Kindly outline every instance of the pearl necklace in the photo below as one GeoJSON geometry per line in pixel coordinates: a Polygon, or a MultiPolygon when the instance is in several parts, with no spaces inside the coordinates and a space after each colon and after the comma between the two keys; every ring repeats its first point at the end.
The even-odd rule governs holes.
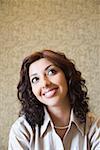
{"type": "Polygon", "coordinates": [[[54,128],[59,129],[65,129],[69,127],[69,125],[65,125],[67,126],[54,126],[54,128]]]}

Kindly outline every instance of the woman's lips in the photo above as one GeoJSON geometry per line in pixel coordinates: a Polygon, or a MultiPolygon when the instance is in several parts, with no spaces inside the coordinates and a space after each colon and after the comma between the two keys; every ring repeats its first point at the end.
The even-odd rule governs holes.
{"type": "Polygon", "coordinates": [[[50,98],[54,96],[58,89],[59,88],[55,88],[48,90],[44,92],[43,93],[42,95],[47,98],[50,98]]]}

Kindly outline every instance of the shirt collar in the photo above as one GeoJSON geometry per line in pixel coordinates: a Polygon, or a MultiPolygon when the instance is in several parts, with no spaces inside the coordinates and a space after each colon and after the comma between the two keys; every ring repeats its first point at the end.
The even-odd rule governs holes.
{"type": "Polygon", "coordinates": [[[49,114],[44,106],[44,111],[45,113],[43,125],[41,127],[40,136],[42,136],[46,130],[48,126],[48,124],[49,124],[51,120],[49,114]]]}
{"type": "MultiPolygon", "coordinates": [[[[71,126],[73,122],[75,124],[77,128],[80,132],[82,135],[83,137],[84,133],[84,129],[85,129],[84,123],[80,123],[78,119],[76,118],[74,113],[72,108],[71,112],[69,124],[69,129],[71,126]]],[[[44,108],[45,115],[44,118],[44,122],[42,126],[41,125],[40,136],[42,136],[47,129],[49,124],[50,123],[52,127],[54,127],[51,119],[50,116],[45,107],[44,108]]]]}
{"type": "Polygon", "coordinates": [[[85,123],[80,123],[79,119],[76,117],[73,111],[73,108],[71,111],[70,124],[69,122],[70,127],[73,122],[75,124],[77,128],[80,132],[82,135],[83,137],[85,133],[85,123]]]}

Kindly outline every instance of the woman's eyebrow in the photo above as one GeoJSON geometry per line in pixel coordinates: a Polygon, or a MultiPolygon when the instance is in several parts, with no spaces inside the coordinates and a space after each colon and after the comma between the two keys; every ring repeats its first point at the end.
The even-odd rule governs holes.
{"type": "Polygon", "coordinates": [[[32,76],[36,76],[38,74],[36,73],[32,74],[31,73],[30,78],[32,76]]]}
{"type": "Polygon", "coordinates": [[[51,64],[45,68],[45,72],[48,68],[55,65],[51,64]]]}
{"type": "MultiPolygon", "coordinates": [[[[48,70],[49,66],[50,67],[55,65],[51,64],[45,68],[44,71],[48,70]]],[[[34,73],[30,75],[30,77],[38,75],[36,74],[38,73],[34,73]]]]}

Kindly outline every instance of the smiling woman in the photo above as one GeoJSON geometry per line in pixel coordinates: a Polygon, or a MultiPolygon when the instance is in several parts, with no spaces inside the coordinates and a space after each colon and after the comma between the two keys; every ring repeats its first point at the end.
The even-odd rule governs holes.
{"type": "Polygon", "coordinates": [[[42,58],[38,60],[37,61],[32,63],[29,68],[29,73],[31,85],[33,94],[35,95],[40,102],[44,104],[49,108],[50,105],[50,108],[55,105],[56,108],[56,105],[60,105],[66,103],[68,98],[67,97],[67,91],[68,91],[66,79],[64,74],[62,70],[51,62],[46,58],[42,58]],[[37,69],[38,67],[38,71],[37,69]]]}
{"type": "Polygon", "coordinates": [[[90,112],[88,104],[87,89],[85,82],[81,75],[81,72],[77,70],[75,66],[63,53],[50,50],[44,50],[42,51],[36,52],[29,56],[24,59],[21,68],[20,75],[20,79],[17,88],[19,90],[17,94],[22,106],[19,117],[13,125],[12,125],[9,136],[9,150],[19,149],[28,150],[26,149],[33,150],[65,150],[63,149],[71,150],[75,149],[76,150],[87,150],[91,149],[98,150],[100,147],[100,121],[94,117],[90,112]]]}

